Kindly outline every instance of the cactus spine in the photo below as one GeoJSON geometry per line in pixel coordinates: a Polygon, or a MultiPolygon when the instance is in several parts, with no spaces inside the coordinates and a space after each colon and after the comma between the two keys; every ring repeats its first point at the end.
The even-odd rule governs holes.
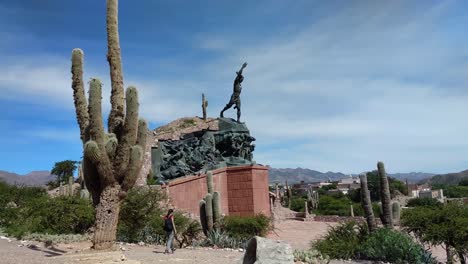
{"type": "Polygon", "coordinates": [[[206,177],[207,183],[207,188],[208,192],[202,201],[200,201],[200,221],[202,225],[203,231],[206,235],[214,229],[218,229],[220,225],[221,215],[221,201],[219,192],[214,192],[213,183],[213,176],[211,172],[208,172],[206,177]]]}
{"type": "Polygon", "coordinates": [[[383,213],[382,218],[382,222],[385,227],[392,228],[393,226],[392,220],[391,205],[391,200],[389,187],[388,180],[385,170],[384,163],[382,162],[378,162],[377,166],[378,170],[378,173],[380,181],[380,195],[382,206],[382,211],[383,213]]]}
{"type": "Polygon", "coordinates": [[[370,193],[368,189],[367,180],[367,175],[363,172],[361,175],[360,173],[361,194],[361,203],[364,210],[367,223],[369,231],[372,232],[376,230],[377,228],[374,215],[373,213],[371,200],[370,197],[370,193]]]}
{"type": "Polygon", "coordinates": [[[206,121],[207,117],[207,113],[208,101],[206,99],[204,94],[202,92],[202,106],[203,116],[203,120],[206,121]]]}
{"type": "Polygon", "coordinates": [[[399,202],[396,201],[392,203],[392,212],[393,224],[395,225],[399,225],[400,221],[400,218],[401,210],[399,202]]]}

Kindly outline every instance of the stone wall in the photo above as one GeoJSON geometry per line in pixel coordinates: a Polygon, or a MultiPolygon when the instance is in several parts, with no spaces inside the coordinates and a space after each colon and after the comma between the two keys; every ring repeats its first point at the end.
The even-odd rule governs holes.
{"type": "MultiPolygon", "coordinates": [[[[252,166],[243,166],[223,168],[212,171],[213,175],[214,190],[220,192],[221,198],[221,208],[222,214],[229,215],[247,216],[262,213],[269,216],[271,212],[270,211],[268,185],[268,168],[263,166],[254,165],[252,166]]],[[[199,201],[207,194],[206,174],[196,176],[188,176],[170,181],[168,186],[163,186],[162,189],[168,193],[170,199],[170,203],[176,208],[187,212],[195,216],[199,216],[199,201]],[[168,192],[165,188],[169,188],[168,192]]]]}

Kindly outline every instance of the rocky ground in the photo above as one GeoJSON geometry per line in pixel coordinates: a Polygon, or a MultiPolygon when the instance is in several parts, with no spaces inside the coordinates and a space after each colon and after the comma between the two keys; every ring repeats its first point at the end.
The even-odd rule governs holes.
{"type": "MultiPolygon", "coordinates": [[[[43,243],[37,242],[20,241],[0,237],[0,263],[9,264],[56,264],[69,263],[92,264],[97,263],[108,264],[113,263],[140,264],[153,263],[182,264],[186,263],[209,264],[222,263],[220,264],[236,263],[240,263],[244,253],[237,250],[210,249],[206,248],[186,249],[178,249],[175,254],[169,255],[163,254],[164,250],[163,246],[157,246],[117,244],[118,251],[96,253],[89,250],[91,242],[84,242],[68,244],[60,244],[53,247],[46,248],[43,243]]],[[[308,248],[311,240],[315,240],[324,235],[330,225],[336,225],[336,223],[312,222],[304,222],[292,220],[287,220],[276,224],[275,229],[267,238],[289,242],[294,249],[304,249],[308,248]]],[[[438,257],[440,261],[444,261],[445,251],[441,248],[433,248],[434,255],[438,257]]],[[[355,263],[357,262],[349,262],[333,261],[332,264],[355,263]]]]}

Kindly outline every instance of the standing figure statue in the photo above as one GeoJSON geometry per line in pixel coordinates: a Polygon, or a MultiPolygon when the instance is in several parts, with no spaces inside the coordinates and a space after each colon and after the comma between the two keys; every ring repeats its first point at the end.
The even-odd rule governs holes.
{"type": "Polygon", "coordinates": [[[237,122],[240,122],[241,110],[241,104],[240,95],[242,88],[241,84],[244,78],[242,74],[243,69],[247,66],[247,63],[244,63],[241,68],[238,72],[236,72],[237,75],[234,81],[233,93],[228,103],[220,113],[221,118],[225,117],[223,115],[224,111],[225,111],[230,108],[235,104],[234,109],[237,109],[237,122]]]}

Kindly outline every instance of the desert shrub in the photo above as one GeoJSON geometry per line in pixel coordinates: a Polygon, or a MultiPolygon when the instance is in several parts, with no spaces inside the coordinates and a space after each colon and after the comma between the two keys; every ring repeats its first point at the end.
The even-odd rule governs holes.
{"type": "Polygon", "coordinates": [[[444,205],[436,199],[434,198],[413,198],[409,200],[408,199],[407,206],[410,207],[418,207],[423,206],[436,207],[444,205]]]}
{"type": "Polygon", "coordinates": [[[64,234],[80,234],[84,233],[93,225],[94,219],[94,210],[89,200],[79,199],[72,197],[63,197],[51,198],[47,196],[43,196],[21,203],[17,208],[5,208],[8,213],[8,217],[17,217],[2,223],[6,228],[6,232],[13,236],[20,238],[29,233],[64,234]]]}
{"type": "Polygon", "coordinates": [[[132,243],[141,241],[150,243],[149,242],[154,239],[153,236],[144,238],[142,235],[147,234],[160,235],[165,236],[165,232],[160,227],[161,231],[153,230],[153,225],[149,224],[162,216],[164,212],[162,208],[161,203],[165,196],[160,191],[149,188],[134,188],[128,192],[128,194],[121,206],[117,234],[118,240],[132,243]]]}
{"type": "Polygon", "coordinates": [[[316,264],[329,263],[329,259],[323,257],[318,251],[309,249],[311,250],[295,250],[293,254],[295,262],[299,262],[310,264],[316,264]]]}
{"type": "Polygon", "coordinates": [[[197,247],[211,247],[215,246],[219,248],[244,248],[245,250],[248,240],[248,239],[239,238],[235,238],[230,235],[224,231],[217,230],[213,230],[207,234],[207,236],[204,240],[194,242],[193,245],[197,247]]]}
{"type": "Polygon", "coordinates": [[[400,232],[385,228],[380,228],[368,236],[361,246],[360,253],[362,259],[380,261],[395,263],[434,263],[435,260],[429,256],[427,254],[423,247],[415,242],[408,236],[400,232]]]}
{"type": "MultiPolygon", "coordinates": [[[[127,197],[124,201],[121,208],[117,236],[119,241],[134,243],[139,241],[152,244],[163,244],[166,240],[166,232],[163,228],[164,224],[163,217],[166,213],[165,209],[161,207],[161,202],[164,198],[164,194],[157,190],[148,188],[146,189],[134,189],[129,192],[127,197]]],[[[191,245],[196,238],[200,235],[201,227],[198,222],[187,217],[179,212],[174,212],[174,220],[177,232],[176,240],[180,247],[191,245]]]]}
{"type": "Polygon", "coordinates": [[[265,236],[271,228],[271,219],[263,214],[257,214],[259,215],[243,217],[237,216],[226,216],[223,220],[221,225],[226,234],[233,238],[247,240],[254,236],[265,236]]]}
{"type": "MultiPolygon", "coordinates": [[[[351,208],[350,210],[351,201],[345,195],[341,193],[329,195],[322,195],[319,199],[319,203],[318,208],[313,212],[319,215],[328,215],[351,216],[351,208]]],[[[364,211],[362,208],[361,204],[357,203],[353,203],[354,216],[364,216],[364,211]]]]}
{"type": "Polygon", "coordinates": [[[350,259],[355,258],[358,256],[360,248],[359,246],[365,239],[368,232],[367,227],[364,223],[358,223],[354,221],[349,221],[334,227],[331,227],[328,232],[323,239],[313,242],[311,246],[319,252],[324,255],[329,257],[333,259],[350,259]]]}
{"type": "Polygon", "coordinates": [[[293,196],[292,200],[291,198],[291,210],[298,212],[305,212],[305,201],[308,201],[304,198],[300,197],[296,197],[293,196]]]}

